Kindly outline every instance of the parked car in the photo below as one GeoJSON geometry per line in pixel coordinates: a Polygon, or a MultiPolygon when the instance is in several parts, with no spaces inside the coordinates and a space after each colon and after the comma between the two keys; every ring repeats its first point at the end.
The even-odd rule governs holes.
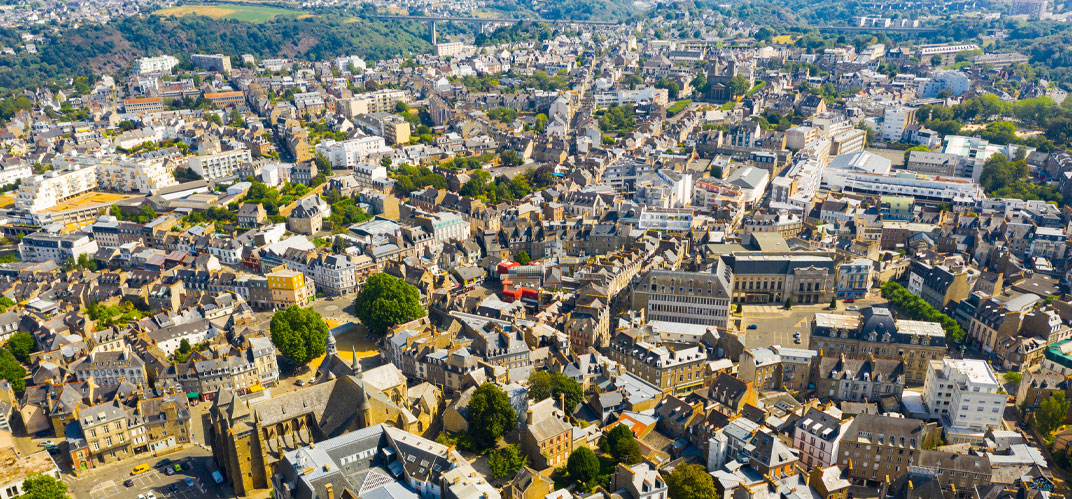
{"type": "Polygon", "coordinates": [[[218,471],[214,471],[213,470],[212,475],[214,482],[218,485],[223,483],[224,481],[222,474],[218,471]]]}
{"type": "Polygon", "coordinates": [[[150,492],[152,491],[146,493],[146,499],[157,499],[157,497],[154,492],[150,492]]]}
{"type": "Polygon", "coordinates": [[[54,442],[51,440],[42,440],[37,444],[43,447],[48,447],[46,446],[54,445],[54,442]]]}
{"type": "Polygon", "coordinates": [[[150,466],[147,464],[139,464],[131,470],[130,475],[138,475],[146,472],[150,470],[150,466]]]}
{"type": "Polygon", "coordinates": [[[300,387],[306,386],[305,385],[305,381],[300,379],[296,381],[296,385],[300,387]]]}
{"type": "Polygon", "coordinates": [[[181,463],[182,469],[182,470],[186,471],[190,470],[191,465],[190,464],[188,461],[184,461],[181,463]]]}
{"type": "Polygon", "coordinates": [[[171,459],[167,458],[164,458],[157,462],[155,466],[159,468],[170,466],[172,463],[171,459]]]}
{"type": "Polygon", "coordinates": [[[801,344],[801,339],[799,338],[795,338],[794,341],[795,344],[801,344]]]}
{"type": "Polygon", "coordinates": [[[174,493],[178,491],[178,486],[176,483],[172,483],[169,487],[169,491],[174,493]]]}
{"type": "Polygon", "coordinates": [[[193,487],[194,485],[194,480],[190,477],[186,477],[185,480],[187,487],[193,487]]]}
{"type": "Polygon", "coordinates": [[[855,299],[846,299],[845,298],[844,303],[854,303],[855,301],[855,299]]]}
{"type": "Polygon", "coordinates": [[[129,488],[134,486],[134,482],[132,480],[128,479],[123,482],[123,484],[124,486],[129,488]]]}
{"type": "Polygon", "coordinates": [[[794,338],[799,338],[801,337],[801,333],[799,331],[795,331],[793,335],[794,338]]]}
{"type": "Polygon", "coordinates": [[[859,309],[859,307],[854,305],[852,305],[848,307],[847,306],[846,310],[851,311],[858,311],[859,309]]]}
{"type": "Polygon", "coordinates": [[[173,467],[169,467],[165,468],[165,473],[167,476],[171,476],[175,474],[176,472],[173,467]]]}
{"type": "Polygon", "coordinates": [[[752,324],[746,327],[749,330],[754,330],[758,329],[758,325],[754,324],[752,324]]]}
{"type": "Polygon", "coordinates": [[[178,463],[174,463],[172,467],[176,473],[182,471],[182,465],[178,463]]]}

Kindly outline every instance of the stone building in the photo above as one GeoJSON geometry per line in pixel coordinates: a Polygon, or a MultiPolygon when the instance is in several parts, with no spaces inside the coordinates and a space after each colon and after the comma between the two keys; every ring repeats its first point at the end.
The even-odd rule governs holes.
{"type": "Polygon", "coordinates": [[[870,307],[862,311],[860,317],[832,314],[816,313],[812,329],[810,346],[828,357],[844,354],[846,358],[863,359],[870,353],[876,358],[899,359],[903,360],[906,384],[917,385],[924,383],[930,360],[943,358],[946,354],[946,337],[941,325],[937,323],[894,319],[888,308],[870,307]]]}

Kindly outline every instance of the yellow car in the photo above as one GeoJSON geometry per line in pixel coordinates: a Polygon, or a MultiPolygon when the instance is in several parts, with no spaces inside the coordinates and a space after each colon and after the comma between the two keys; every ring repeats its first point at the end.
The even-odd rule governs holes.
{"type": "Polygon", "coordinates": [[[130,473],[132,475],[137,475],[148,471],[152,468],[147,464],[140,464],[132,469],[130,473]]]}

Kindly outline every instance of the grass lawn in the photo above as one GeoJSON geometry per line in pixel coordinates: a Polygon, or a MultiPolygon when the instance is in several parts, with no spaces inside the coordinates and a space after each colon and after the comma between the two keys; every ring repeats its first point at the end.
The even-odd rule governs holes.
{"type": "Polygon", "coordinates": [[[197,15],[220,19],[230,19],[256,23],[268,21],[280,15],[304,15],[303,11],[248,4],[244,5],[234,4],[217,4],[213,5],[184,5],[167,8],[155,12],[156,15],[179,17],[187,15],[197,15]]]}

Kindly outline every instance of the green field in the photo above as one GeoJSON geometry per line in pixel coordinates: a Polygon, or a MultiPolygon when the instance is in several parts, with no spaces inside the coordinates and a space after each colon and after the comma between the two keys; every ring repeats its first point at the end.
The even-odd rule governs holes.
{"type": "Polygon", "coordinates": [[[267,21],[281,15],[304,15],[302,11],[247,4],[243,5],[237,4],[214,4],[210,5],[184,5],[167,8],[155,12],[156,15],[178,17],[189,15],[197,15],[220,19],[230,19],[257,23],[267,21]]]}

